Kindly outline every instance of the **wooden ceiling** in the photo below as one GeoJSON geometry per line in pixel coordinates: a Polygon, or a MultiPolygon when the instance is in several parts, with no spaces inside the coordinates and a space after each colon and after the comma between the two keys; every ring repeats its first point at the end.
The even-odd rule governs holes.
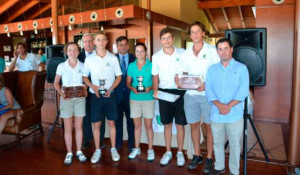
{"type": "MultiPolygon", "coordinates": [[[[215,32],[210,36],[215,36],[222,35],[226,29],[243,28],[251,28],[255,27],[255,17],[252,8],[255,4],[255,0],[198,0],[198,8],[203,9],[213,27],[215,32]]],[[[51,16],[51,0],[0,0],[0,24],[4,24],[16,22],[21,21],[43,18],[51,16]]],[[[122,6],[131,4],[135,5],[139,5],[139,0],[59,0],[59,15],[67,14],[105,8],[122,6]]]]}
{"type": "MultiPolygon", "coordinates": [[[[5,24],[15,22],[35,19],[49,17],[51,16],[51,0],[0,0],[0,24],[5,24]]],[[[139,0],[85,0],[59,0],[59,15],[88,11],[91,10],[107,8],[133,4],[138,6],[139,0]]]]}
{"type": "Polygon", "coordinates": [[[255,17],[254,13],[252,9],[255,5],[255,0],[198,0],[198,8],[204,10],[205,13],[213,27],[215,32],[216,33],[210,36],[220,36],[224,35],[224,31],[227,29],[246,28],[254,28],[255,26],[255,17]]]}

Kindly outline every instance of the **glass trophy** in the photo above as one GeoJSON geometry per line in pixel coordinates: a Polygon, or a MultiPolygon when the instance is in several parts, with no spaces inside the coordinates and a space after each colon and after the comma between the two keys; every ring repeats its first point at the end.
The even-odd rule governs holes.
{"type": "Polygon", "coordinates": [[[143,76],[138,76],[137,78],[138,84],[136,88],[137,92],[145,92],[145,86],[143,84],[143,76]]]}

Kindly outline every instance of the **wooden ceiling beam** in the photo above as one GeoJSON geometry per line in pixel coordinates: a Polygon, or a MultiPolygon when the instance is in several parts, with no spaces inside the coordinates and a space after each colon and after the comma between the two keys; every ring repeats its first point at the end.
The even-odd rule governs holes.
{"type": "Polygon", "coordinates": [[[231,30],[231,27],[227,14],[225,10],[225,8],[221,8],[223,14],[229,30],[230,28],[231,30]]]}
{"type": "Polygon", "coordinates": [[[242,26],[244,28],[246,28],[243,15],[242,11],[241,6],[238,6],[238,8],[241,20],[242,26]]]}
{"type": "Polygon", "coordinates": [[[225,37],[225,33],[223,31],[222,33],[218,33],[212,34],[209,35],[209,38],[221,38],[225,37]]]}
{"type": "Polygon", "coordinates": [[[21,0],[8,0],[7,2],[3,4],[0,8],[0,15],[4,13],[6,10],[10,8],[18,2],[21,0]]]}
{"type": "Polygon", "coordinates": [[[51,4],[48,4],[42,7],[42,8],[37,10],[36,12],[31,15],[27,17],[27,20],[31,20],[42,14],[46,11],[50,9],[51,8],[51,4]]]}
{"type": "Polygon", "coordinates": [[[51,4],[51,0],[36,0],[38,1],[51,4]]]}
{"type": "Polygon", "coordinates": [[[251,6],[255,5],[255,0],[198,0],[198,8],[200,9],[217,8],[231,7],[242,6],[251,6]]]}
{"type": "Polygon", "coordinates": [[[22,8],[17,10],[12,10],[15,12],[5,20],[4,21],[3,23],[8,23],[12,21],[16,18],[21,15],[34,6],[40,2],[38,1],[34,1],[36,0],[32,1],[31,1],[24,5],[23,6],[22,8]]]}
{"type": "MultiPolygon", "coordinates": [[[[133,19],[138,20],[146,22],[145,23],[149,21],[165,25],[182,30],[186,30],[188,24],[182,21],[162,15],[152,11],[147,10],[137,6],[131,5],[127,5],[129,6],[124,6],[114,7],[102,9],[88,11],[75,13],[64,15],[60,15],[58,18],[59,23],[59,27],[62,27],[70,25],[69,19],[72,14],[75,18],[75,20],[71,25],[75,25],[87,23],[104,22],[113,20],[128,19],[133,19]],[[98,17],[94,21],[89,17],[96,11],[98,17]],[[120,11],[120,9],[123,10],[122,16],[118,16],[120,11]]],[[[50,28],[50,21],[51,17],[42,18],[33,20],[28,20],[20,22],[16,22],[7,24],[0,24],[0,34],[9,32],[10,33],[19,32],[18,26],[20,23],[23,27],[22,31],[27,31],[34,30],[33,26],[33,22],[36,21],[38,22],[38,28],[36,29],[41,29],[50,28]],[[8,31],[3,31],[7,27],[8,31]]]]}
{"type": "Polygon", "coordinates": [[[204,11],[208,19],[212,25],[214,29],[215,32],[217,33],[219,31],[218,28],[217,24],[216,24],[212,15],[209,9],[205,9],[204,11]]]}

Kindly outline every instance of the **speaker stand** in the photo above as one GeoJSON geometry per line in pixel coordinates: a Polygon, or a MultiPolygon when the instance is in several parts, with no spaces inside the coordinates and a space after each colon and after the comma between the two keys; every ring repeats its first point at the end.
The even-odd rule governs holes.
{"type": "MultiPolygon", "coordinates": [[[[266,162],[270,162],[270,161],[267,154],[265,149],[263,145],[260,137],[255,126],[253,119],[252,119],[250,114],[248,114],[248,98],[247,96],[244,102],[244,117],[243,115],[244,120],[243,143],[243,156],[242,154],[243,160],[243,175],[246,175],[247,173],[247,149],[248,133],[248,129],[247,123],[248,119],[254,132],[257,140],[264,155],[266,162]]],[[[228,139],[225,145],[225,150],[229,144],[228,139]]]]}
{"type": "Polygon", "coordinates": [[[47,142],[49,143],[53,132],[55,128],[58,123],[60,114],[60,112],[58,104],[59,104],[58,101],[59,97],[58,99],[58,94],[56,90],[55,91],[55,100],[56,112],[56,116],[54,121],[50,128],[50,131],[47,138],[47,142]]]}
{"type": "Polygon", "coordinates": [[[248,119],[254,132],[257,140],[264,155],[266,162],[270,162],[270,161],[267,154],[263,144],[255,126],[253,119],[252,119],[250,114],[248,114],[248,98],[246,98],[244,104],[244,133],[243,144],[243,174],[246,175],[247,173],[247,148],[248,130],[247,123],[248,119]]]}

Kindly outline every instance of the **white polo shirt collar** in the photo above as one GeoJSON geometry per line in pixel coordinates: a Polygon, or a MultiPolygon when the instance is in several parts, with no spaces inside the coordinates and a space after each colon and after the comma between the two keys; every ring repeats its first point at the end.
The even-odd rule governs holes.
{"type": "Polygon", "coordinates": [[[183,72],[182,65],[181,53],[185,50],[174,47],[174,51],[171,56],[167,54],[163,51],[163,47],[157,52],[153,58],[152,75],[159,75],[159,88],[168,89],[176,89],[177,87],[175,83],[174,78],[176,74],[180,74],[183,72]]]}

